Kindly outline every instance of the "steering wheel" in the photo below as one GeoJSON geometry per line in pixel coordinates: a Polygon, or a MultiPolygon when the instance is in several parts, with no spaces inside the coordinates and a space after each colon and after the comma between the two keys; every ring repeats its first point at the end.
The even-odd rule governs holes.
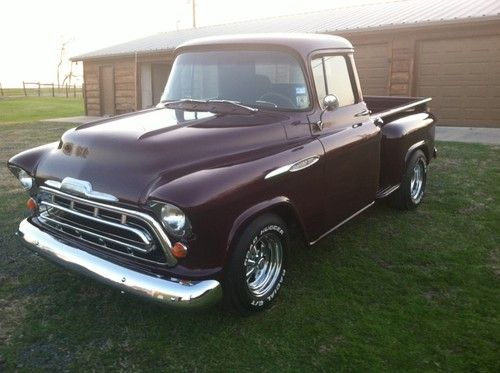
{"type": "Polygon", "coordinates": [[[296,104],[287,96],[283,94],[276,92],[267,92],[260,96],[257,101],[266,101],[271,102],[279,106],[279,104],[285,102],[291,106],[288,107],[292,108],[296,108],[296,104]],[[272,98],[278,98],[277,102],[272,100],[272,98]]]}

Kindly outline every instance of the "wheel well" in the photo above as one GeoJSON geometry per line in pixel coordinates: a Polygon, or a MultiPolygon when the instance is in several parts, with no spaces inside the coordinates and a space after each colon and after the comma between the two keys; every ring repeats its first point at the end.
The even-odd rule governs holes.
{"type": "Polygon", "coordinates": [[[416,151],[421,150],[424,154],[426,158],[426,164],[430,164],[430,158],[431,160],[428,147],[426,144],[422,144],[419,146],[414,148],[410,148],[407,153],[407,155],[405,159],[405,168],[407,163],[408,162],[416,151]]]}
{"type": "Polygon", "coordinates": [[[301,223],[296,213],[292,207],[286,204],[280,204],[273,207],[269,210],[265,212],[277,214],[281,218],[282,218],[286,224],[288,228],[290,236],[292,237],[299,234],[298,238],[306,242],[305,232],[301,223]]]}
{"type": "Polygon", "coordinates": [[[307,242],[304,229],[293,207],[286,203],[280,203],[268,207],[253,214],[243,221],[237,229],[230,242],[228,248],[231,253],[232,248],[248,225],[254,220],[260,216],[267,214],[274,214],[280,217],[285,223],[288,229],[291,238],[298,238],[304,242],[307,242]]]}

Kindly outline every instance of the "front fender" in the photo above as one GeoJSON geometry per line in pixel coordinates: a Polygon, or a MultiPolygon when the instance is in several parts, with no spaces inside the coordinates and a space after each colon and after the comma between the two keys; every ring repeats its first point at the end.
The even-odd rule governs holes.
{"type": "Polygon", "coordinates": [[[8,160],[7,164],[19,167],[23,169],[31,175],[35,176],[36,171],[37,167],[44,155],[45,155],[51,151],[57,149],[58,145],[58,142],[54,142],[30,149],[29,149],[17,154],[8,160]]]}
{"type": "Polygon", "coordinates": [[[233,241],[248,221],[260,214],[273,209],[282,207],[291,214],[299,224],[308,238],[317,235],[322,228],[320,224],[323,220],[324,186],[321,182],[323,177],[323,148],[320,142],[309,138],[308,142],[293,146],[285,150],[256,159],[197,171],[168,182],[149,192],[147,199],[164,201],[176,205],[184,211],[191,221],[194,235],[189,244],[189,254],[184,261],[184,266],[192,268],[221,268],[226,262],[233,241]],[[296,172],[283,173],[266,180],[266,175],[282,166],[313,156],[319,156],[320,160],[311,166],[296,172]]]}

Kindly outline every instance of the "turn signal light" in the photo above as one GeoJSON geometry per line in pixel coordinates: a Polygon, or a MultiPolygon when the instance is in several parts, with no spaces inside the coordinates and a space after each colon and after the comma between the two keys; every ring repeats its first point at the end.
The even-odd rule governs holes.
{"type": "Polygon", "coordinates": [[[32,211],[37,209],[37,203],[34,198],[29,198],[27,201],[27,208],[32,211]]]}
{"type": "Polygon", "coordinates": [[[171,251],[174,257],[179,259],[182,258],[186,257],[187,253],[187,247],[181,243],[179,241],[172,246],[171,251]]]}

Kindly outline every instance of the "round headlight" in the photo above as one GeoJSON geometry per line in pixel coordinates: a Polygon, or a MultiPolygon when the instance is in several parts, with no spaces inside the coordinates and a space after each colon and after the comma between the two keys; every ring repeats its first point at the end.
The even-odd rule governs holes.
{"type": "Polygon", "coordinates": [[[16,166],[13,166],[9,165],[9,168],[12,173],[16,176],[25,190],[29,190],[33,187],[34,183],[34,178],[31,176],[24,170],[16,166]]]}
{"type": "Polygon", "coordinates": [[[20,181],[24,189],[27,190],[31,189],[33,185],[33,179],[25,170],[21,169],[20,170],[18,174],[18,178],[20,181]]]}
{"type": "Polygon", "coordinates": [[[177,207],[173,205],[169,204],[163,204],[160,212],[161,220],[163,224],[171,234],[178,236],[183,236],[190,229],[190,225],[188,220],[184,212],[177,207]]]}

